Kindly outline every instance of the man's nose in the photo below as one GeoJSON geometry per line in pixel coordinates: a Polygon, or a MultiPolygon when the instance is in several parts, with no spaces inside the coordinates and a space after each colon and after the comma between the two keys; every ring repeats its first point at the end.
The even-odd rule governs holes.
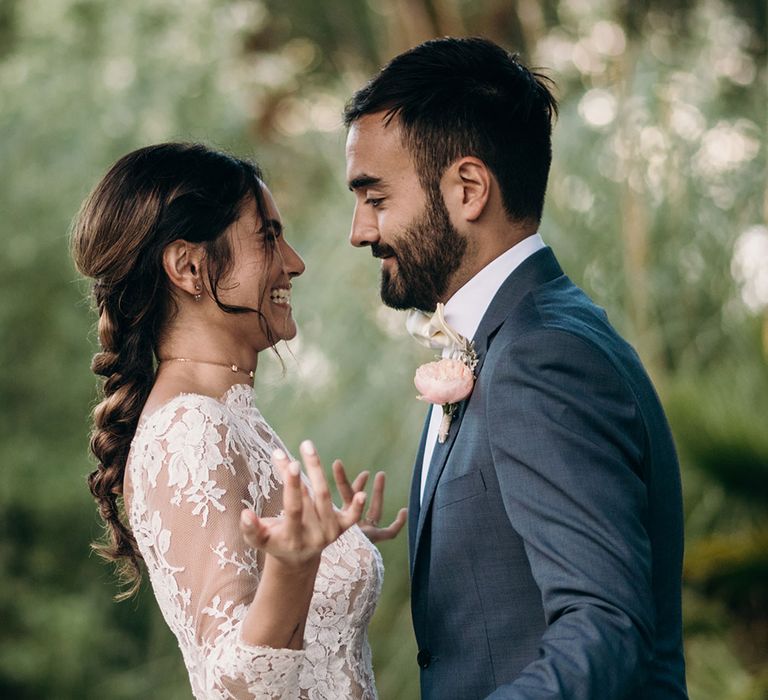
{"type": "Polygon", "coordinates": [[[352,221],[350,234],[349,238],[350,244],[356,247],[362,247],[369,246],[379,241],[380,238],[375,216],[367,212],[358,205],[356,205],[352,221]]]}

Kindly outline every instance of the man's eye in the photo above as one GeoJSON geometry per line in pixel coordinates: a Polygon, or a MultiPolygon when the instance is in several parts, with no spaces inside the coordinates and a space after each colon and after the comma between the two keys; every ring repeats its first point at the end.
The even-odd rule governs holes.
{"type": "Polygon", "coordinates": [[[375,208],[376,208],[382,203],[383,199],[384,198],[376,198],[368,197],[370,198],[366,198],[365,203],[370,205],[375,208]]]}

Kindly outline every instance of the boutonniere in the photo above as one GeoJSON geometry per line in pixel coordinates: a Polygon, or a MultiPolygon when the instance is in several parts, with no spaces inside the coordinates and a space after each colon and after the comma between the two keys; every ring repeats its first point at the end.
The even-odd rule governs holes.
{"type": "Polygon", "coordinates": [[[438,433],[438,443],[445,443],[453,417],[460,402],[466,399],[471,394],[474,384],[474,370],[478,361],[473,342],[458,333],[445,322],[443,304],[438,304],[434,315],[416,311],[410,313],[407,323],[408,330],[419,342],[430,347],[443,350],[444,358],[422,365],[417,370],[413,381],[420,394],[417,399],[442,406],[443,414],[438,433]]]}

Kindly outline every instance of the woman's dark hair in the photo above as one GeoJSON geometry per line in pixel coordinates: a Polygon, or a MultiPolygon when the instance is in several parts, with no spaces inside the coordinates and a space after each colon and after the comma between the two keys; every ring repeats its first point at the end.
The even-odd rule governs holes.
{"type": "Polygon", "coordinates": [[[512,54],[484,38],[456,38],[446,37],[425,42],[397,56],[351,98],[344,111],[344,121],[347,127],[365,115],[385,110],[386,123],[397,117],[421,182],[427,192],[439,192],[439,182],[446,168],[458,158],[470,155],[481,159],[497,177],[506,213],[513,220],[541,219],[551,156],[551,125],[557,114],[557,103],[549,88],[552,83],[548,78],[527,68],[512,54]]]}
{"type": "MultiPolygon", "coordinates": [[[[103,399],[94,409],[90,446],[98,465],[89,475],[88,484],[105,525],[105,539],[92,545],[105,559],[115,562],[122,580],[128,587],[117,599],[130,597],[137,591],[141,581],[140,554],[125,517],[122,495],[126,460],[139,418],[154,381],[156,349],[165,325],[175,311],[170,285],[162,265],[163,251],[170,242],[180,239],[204,245],[209,292],[220,308],[229,313],[256,312],[269,341],[275,338],[259,310],[225,304],[218,298],[219,283],[231,269],[232,257],[225,230],[239,218],[244,205],[254,201],[261,223],[269,220],[262,188],[262,173],[255,164],[194,144],[165,143],[140,149],[118,159],[84,202],[73,227],[71,249],[78,271],[94,280],[93,295],[98,314],[98,333],[101,350],[93,357],[92,372],[103,377],[103,399]]],[[[267,266],[275,252],[271,236],[264,236],[267,266]]]]}

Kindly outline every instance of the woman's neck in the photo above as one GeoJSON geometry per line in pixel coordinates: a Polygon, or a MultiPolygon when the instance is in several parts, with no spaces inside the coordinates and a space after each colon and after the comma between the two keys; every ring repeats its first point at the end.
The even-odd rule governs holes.
{"type": "Polygon", "coordinates": [[[158,402],[181,393],[196,393],[219,398],[236,384],[253,384],[258,358],[258,352],[244,344],[241,339],[230,337],[226,332],[218,333],[214,341],[211,330],[196,332],[188,327],[185,333],[168,332],[158,348],[158,370],[150,399],[158,398],[158,402]]]}

